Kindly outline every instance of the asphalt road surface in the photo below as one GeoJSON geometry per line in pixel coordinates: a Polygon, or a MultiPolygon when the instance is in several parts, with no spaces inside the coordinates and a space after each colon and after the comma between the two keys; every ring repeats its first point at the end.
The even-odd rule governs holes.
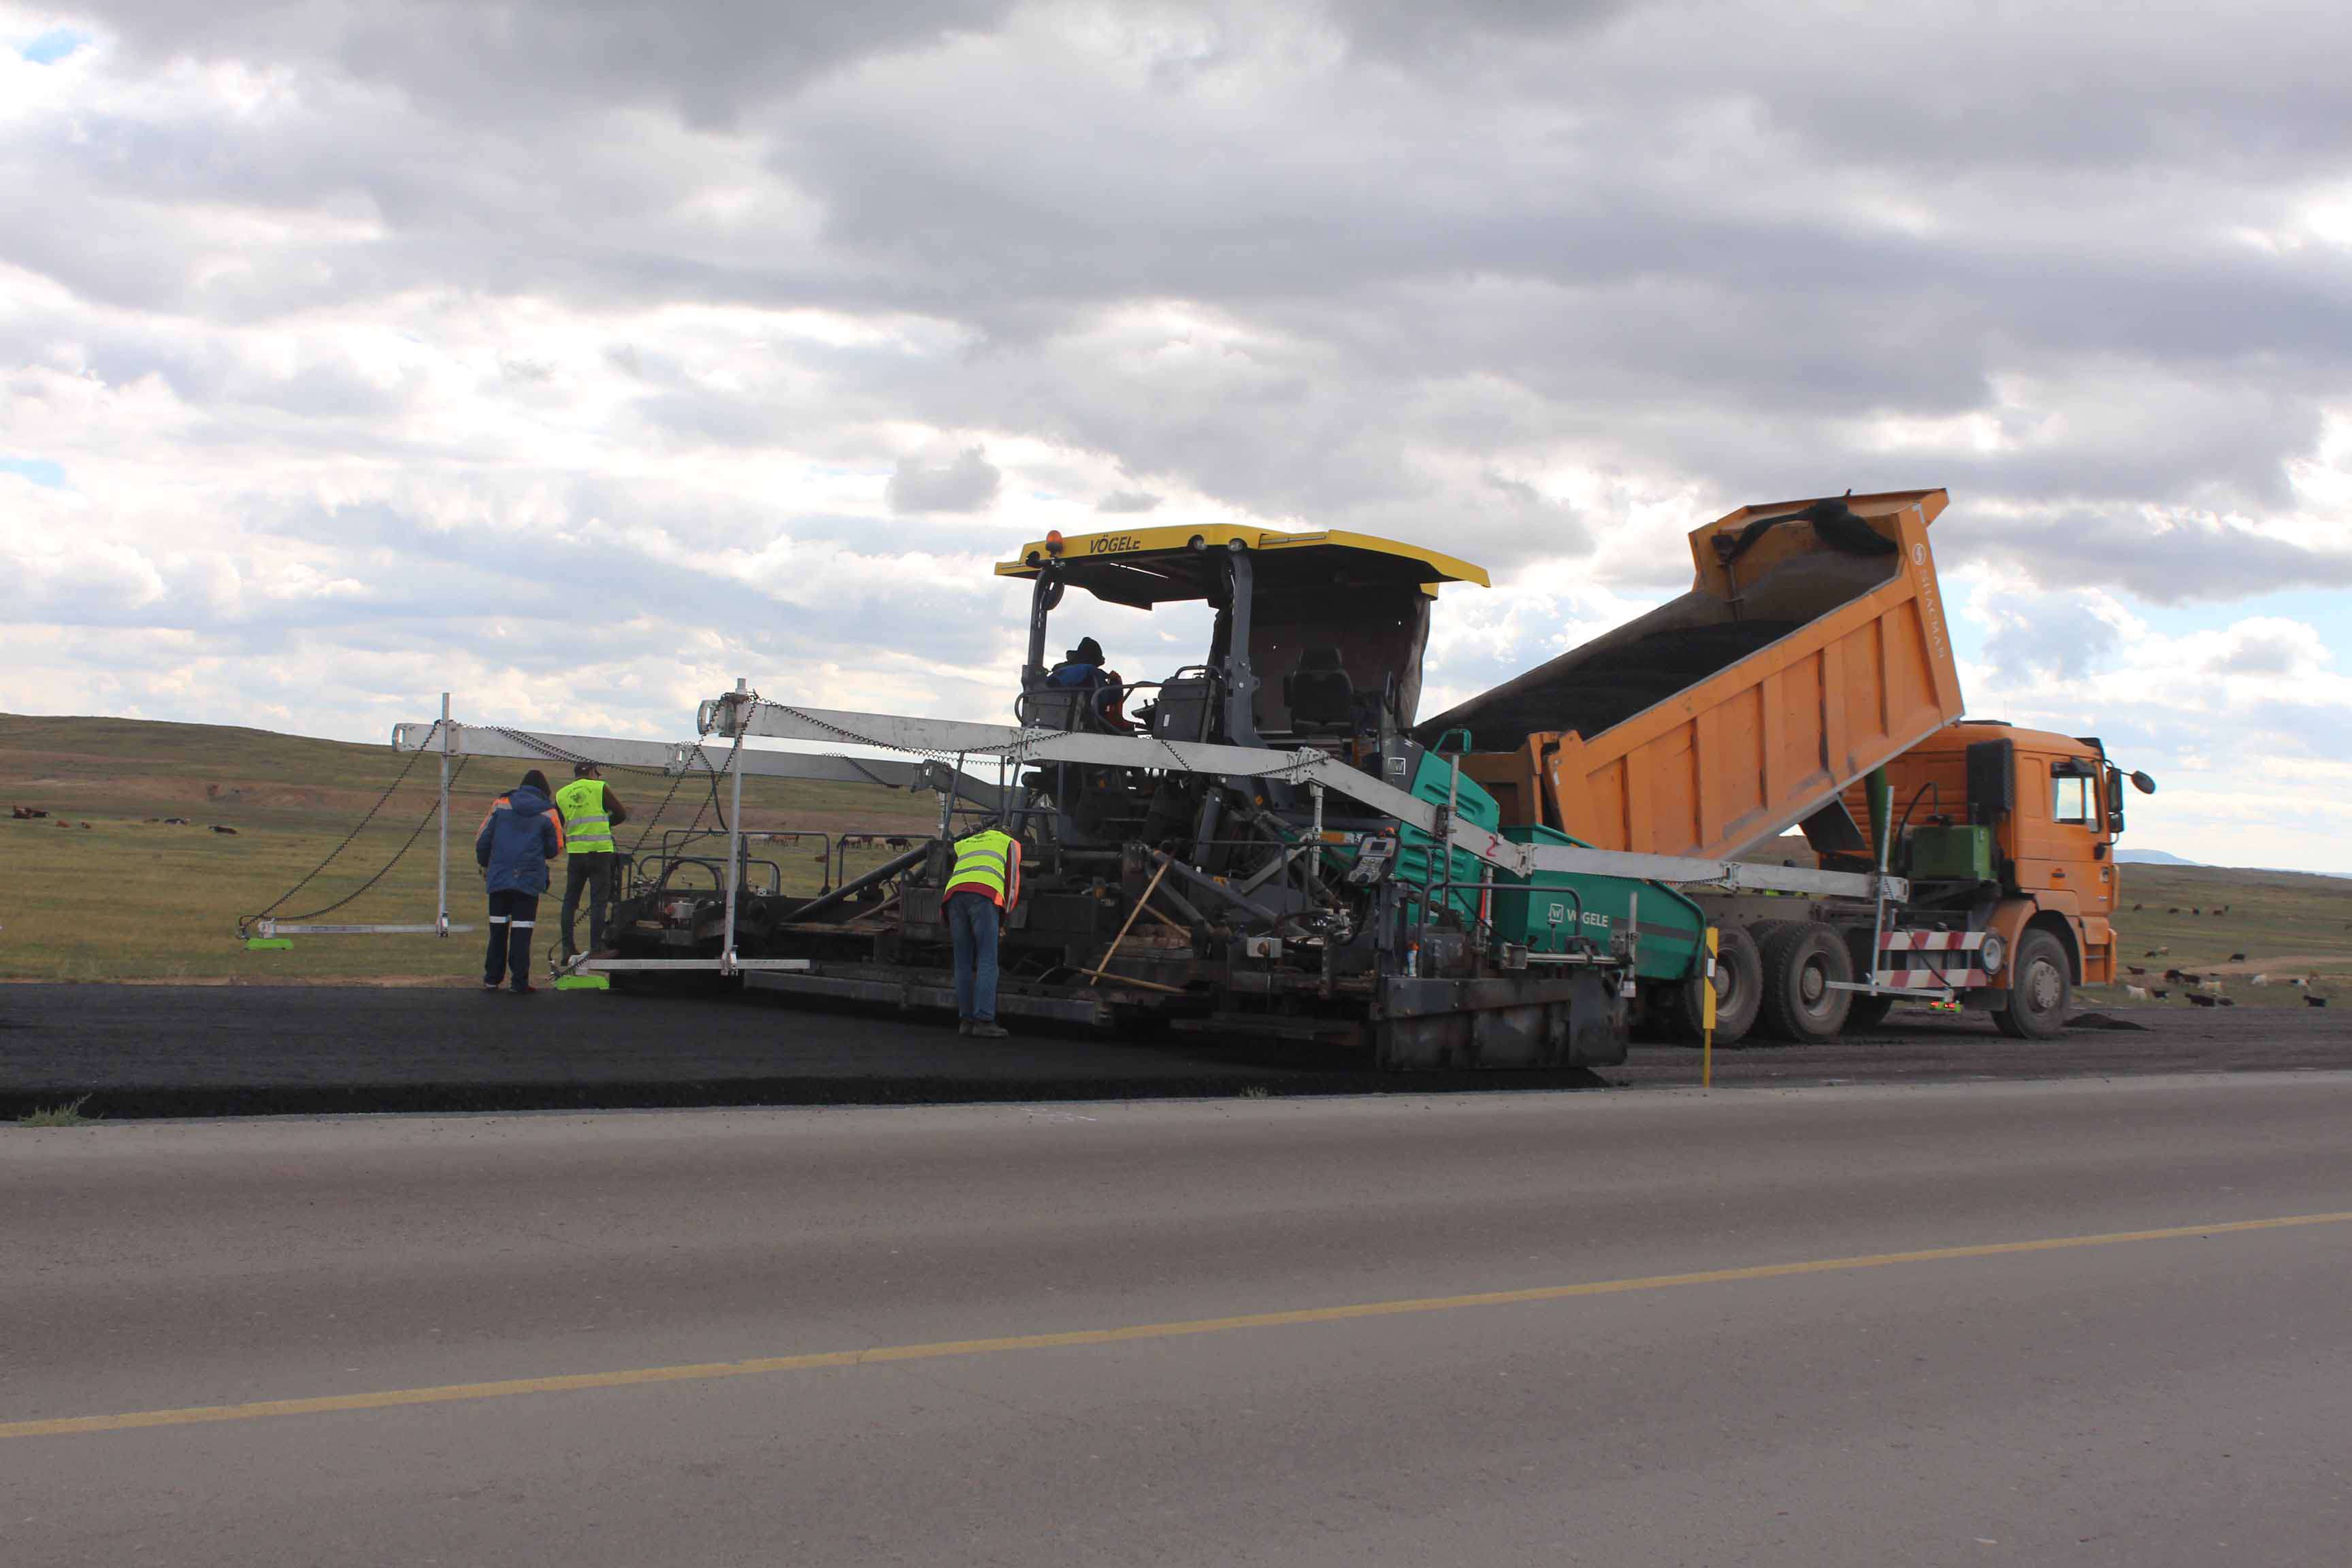
{"type": "Polygon", "coordinates": [[[12,1568],[54,1563],[1181,1563],[2336,1564],[2352,1535],[2346,1417],[2352,1392],[2352,1073],[1920,1087],[1375,1098],[224,1122],[0,1132],[0,1536],[12,1568]]]}
{"type": "MultiPolygon", "coordinates": [[[[943,1019],[879,1011],[820,1011],[761,996],[694,999],[549,994],[529,998],[442,988],[0,985],[0,1120],[89,1095],[89,1111],[110,1117],[746,1104],[887,1103],[1230,1095],[1255,1089],[1283,1096],[1382,1090],[1691,1085],[1700,1079],[1699,1053],[1687,1047],[1638,1046],[1626,1066],[1589,1072],[1380,1076],[1349,1053],[1180,1035],[1126,1038],[1027,1028],[1003,1043],[961,1040],[943,1019]]],[[[1718,1081],[1808,1083],[2352,1068],[2352,1009],[2136,1009],[2137,1029],[2075,1028],[2056,1043],[2008,1041],[1981,1016],[1946,1019],[1905,1007],[1871,1035],[1801,1048],[1761,1045],[1717,1055],[1718,1081]]]]}

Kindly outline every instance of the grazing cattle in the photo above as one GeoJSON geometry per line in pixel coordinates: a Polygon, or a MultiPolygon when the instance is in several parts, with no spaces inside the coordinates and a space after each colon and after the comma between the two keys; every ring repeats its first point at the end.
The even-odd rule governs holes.
{"type": "Polygon", "coordinates": [[[2141,911],[2144,906],[2140,903],[2136,902],[2132,907],[2132,911],[2137,912],[2141,911]]]}
{"type": "Polygon", "coordinates": [[[2224,1007],[2233,1007],[2238,1005],[2235,999],[2223,995],[2217,998],[2217,1005],[2224,1007]]]}
{"type": "Polygon", "coordinates": [[[2167,913],[2176,915],[2181,911],[2179,906],[2168,907],[2167,913]]]}
{"type": "Polygon", "coordinates": [[[2242,951],[2230,954],[2229,962],[2235,963],[2243,963],[2246,959],[2246,955],[2242,951]]]}
{"type": "Polygon", "coordinates": [[[2194,1005],[2204,1007],[2211,1007],[2217,1005],[2217,1001],[2213,996],[2199,992],[2189,993],[2188,1000],[2194,1005]]]}
{"type": "Polygon", "coordinates": [[[2195,985],[2201,985],[2207,983],[2204,976],[2195,973],[2183,971],[2178,974],[2178,979],[2185,984],[2195,985]]]}
{"type": "Polygon", "coordinates": [[[2193,916],[2201,916],[2203,912],[2200,907],[2192,907],[2190,911],[2193,916]]]}
{"type": "Polygon", "coordinates": [[[2265,973],[2256,973],[2251,977],[2250,984],[2254,986],[2261,987],[2267,987],[2271,983],[2270,977],[2265,973]]]}
{"type": "Polygon", "coordinates": [[[2216,918],[2226,916],[2230,911],[2231,906],[2224,905],[2216,909],[2213,913],[2216,918]]]}
{"type": "Polygon", "coordinates": [[[2135,1000],[2148,1000],[2152,997],[2149,989],[2126,984],[2125,990],[2127,998],[2135,1000]]]}
{"type": "Polygon", "coordinates": [[[2168,945],[2147,951],[2143,956],[2150,958],[2168,955],[2168,945]]]}
{"type": "Polygon", "coordinates": [[[2129,965],[2125,966],[2128,973],[2137,976],[2145,975],[2147,972],[2144,967],[2129,965]]]}
{"type": "Polygon", "coordinates": [[[2306,994],[2304,998],[2305,1005],[2314,1007],[2326,1007],[2328,999],[2324,996],[2306,994]]]}
{"type": "Polygon", "coordinates": [[[12,818],[21,820],[29,820],[45,818],[49,816],[49,812],[44,808],[24,805],[17,805],[12,808],[12,818]]]}
{"type": "Polygon", "coordinates": [[[2171,982],[2181,982],[2184,978],[2183,972],[2177,968],[2168,968],[2164,972],[2163,978],[2171,982]]]}
{"type": "Polygon", "coordinates": [[[237,830],[233,827],[217,825],[212,825],[210,830],[217,834],[231,836],[236,836],[237,830]]]}
{"type": "Polygon", "coordinates": [[[2170,993],[2168,989],[2163,988],[2151,988],[2150,995],[2154,998],[2159,1000],[2168,999],[2170,993]]]}

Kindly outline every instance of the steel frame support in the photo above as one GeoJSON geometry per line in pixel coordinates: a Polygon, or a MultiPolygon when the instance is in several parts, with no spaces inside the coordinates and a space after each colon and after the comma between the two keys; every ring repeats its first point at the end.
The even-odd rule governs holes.
{"type": "Polygon", "coordinates": [[[1771,891],[1903,900],[1908,897],[1908,882],[1895,877],[1558,846],[1515,844],[1490,829],[1464,824],[1444,808],[1394,787],[1311,747],[1291,750],[1161,741],[1157,738],[1055,731],[758,703],[741,721],[732,717],[740,708],[719,701],[702,705],[703,722],[731,739],[739,723],[743,733],[801,741],[852,741],[910,751],[998,754],[1016,764],[1049,762],[1155,769],[1322,785],[1517,876],[1539,871],[1614,877],[1737,891],[1771,891]]]}
{"type": "Polygon", "coordinates": [[[325,923],[283,922],[266,917],[254,922],[254,933],[265,939],[298,935],[416,934],[444,935],[476,931],[479,927],[470,923],[450,923],[445,916],[433,923],[325,923]]]}

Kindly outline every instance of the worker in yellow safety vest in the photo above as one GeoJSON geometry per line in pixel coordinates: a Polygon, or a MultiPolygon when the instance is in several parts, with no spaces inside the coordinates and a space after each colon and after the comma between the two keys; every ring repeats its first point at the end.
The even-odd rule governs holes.
{"type": "Polygon", "coordinates": [[[943,892],[943,911],[953,945],[955,987],[961,1035],[1000,1039],[1008,1034],[995,1020],[998,972],[997,951],[1001,919],[1017,905],[1020,889],[1020,842],[995,828],[984,828],[955,842],[955,858],[943,892]]]}
{"type": "Polygon", "coordinates": [[[563,824],[569,853],[565,890],[561,909],[562,963],[569,965],[579,954],[574,940],[577,913],[583,888],[590,892],[590,952],[605,949],[607,918],[613,893],[616,849],[613,828],[627,819],[627,811],[602,778],[597,764],[584,762],[575,764],[573,780],[555,793],[554,802],[563,824]]]}

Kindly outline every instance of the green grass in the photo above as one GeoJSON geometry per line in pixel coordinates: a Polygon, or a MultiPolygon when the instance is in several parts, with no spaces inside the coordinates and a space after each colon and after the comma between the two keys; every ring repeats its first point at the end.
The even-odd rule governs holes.
{"type": "Polygon", "coordinates": [[[101,1120],[99,1116],[83,1114],[81,1108],[88,1103],[89,1096],[84,1095],[69,1102],[35,1110],[18,1118],[17,1125],[29,1128],[57,1128],[91,1125],[101,1120]]]}
{"type": "MultiPolygon", "coordinates": [[[[390,750],[220,727],[121,720],[0,716],[0,804],[46,807],[47,820],[0,820],[0,850],[10,873],[0,880],[0,979],[89,981],[461,980],[478,969],[478,936],[296,937],[291,952],[248,952],[236,940],[237,917],[261,911],[331,851],[399,774],[404,759],[390,750]],[[187,816],[186,827],[149,819],[187,816]]],[[[931,797],[851,785],[746,779],[744,819],[751,829],[929,831],[937,820],[931,797]]],[[[383,866],[435,805],[438,770],[431,757],[420,762],[368,828],[280,913],[290,917],[338,900],[383,866]]],[[[477,758],[461,773],[453,793],[449,886],[452,921],[478,922],[483,894],[471,853],[473,834],[491,798],[516,781],[529,763],[477,758]]],[[[400,865],[376,887],[321,920],[341,923],[429,923],[433,916],[436,834],[427,826],[400,865]]],[[[628,846],[669,786],[659,777],[615,773],[611,783],[636,816],[618,836],[628,846]]],[[[788,889],[814,892],[821,881],[812,843],[805,851],[777,850],[788,889]]],[[[684,826],[709,791],[682,784],[662,823],[684,826]]],[[[887,855],[853,851],[853,873],[887,855]]]]}
{"type": "MultiPolygon", "coordinates": [[[[2123,893],[2115,919],[2121,963],[2147,970],[2146,976],[2122,976],[2133,984],[2168,986],[2161,975],[2168,968],[2221,975],[2229,994],[2242,1005],[2303,1006],[2301,991],[2281,984],[2252,986],[2252,974],[2318,976],[2314,994],[2352,997],[2352,880],[2293,872],[2126,864],[2118,868],[2123,893]]],[[[2101,999],[2122,999],[2121,986],[2095,992],[2101,999]]],[[[2170,1005],[2184,1005],[2177,984],[2170,1005]]]]}

